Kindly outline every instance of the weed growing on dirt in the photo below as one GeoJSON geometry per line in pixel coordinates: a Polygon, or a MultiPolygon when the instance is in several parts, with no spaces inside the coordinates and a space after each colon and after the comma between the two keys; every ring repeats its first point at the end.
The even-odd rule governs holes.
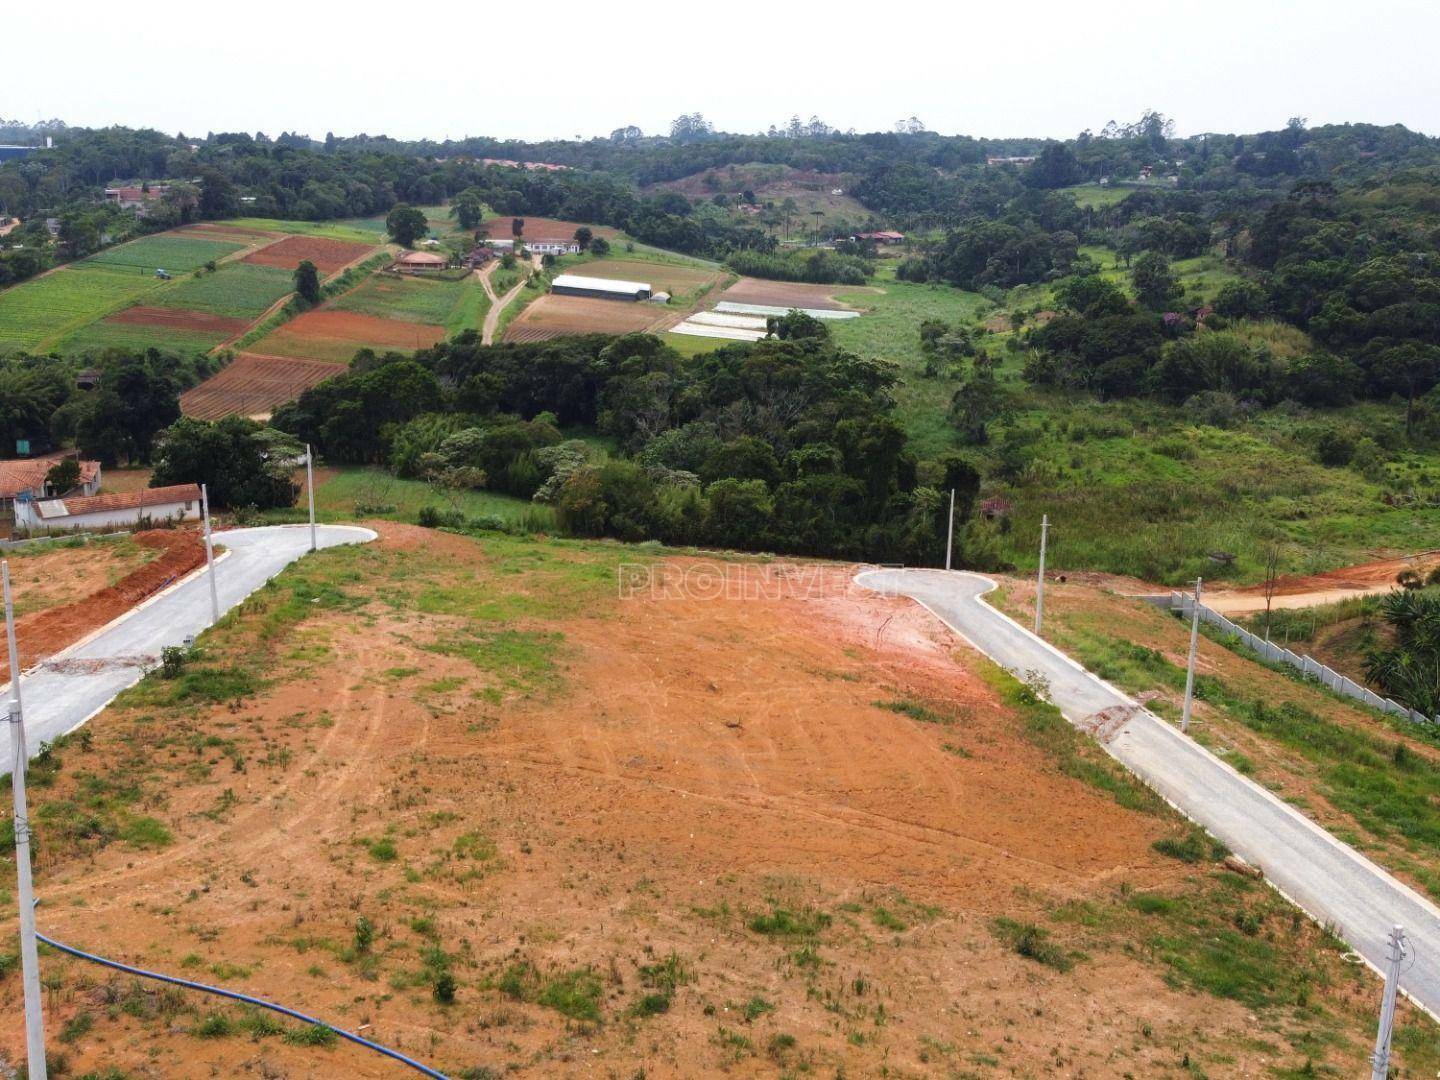
{"type": "Polygon", "coordinates": [[[907,716],[919,722],[950,726],[954,721],[954,717],[914,698],[901,698],[892,700],[878,700],[872,703],[877,707],[907,716]]]}
{"type": "Polygon", "coordinates": [[[1061,972],[1069,972],[1075,964],[1069,954],[1051,941],[1049,931],[1030,923],[999,916],[991,922],[991,929],[996,937],[1020,956],[1061,972]]]}
{"type": "Polygon", "coordinates": [[[571,1019],[593,1023],[600,1022],[603,988],[598,974],[590,966],[542,974],[530,961],[521,961],[506,967],[494,984],[504,994],[514,1000],[538,1004],[552,1009],[571,1019]]]}
{"type": "Polygon", "coordinates": [[[748,922],[748,928],[753,932],[767,936],[794,938],[815,936],[830,925],[832,918],[829,914],[812,907],[793,909],[772,905],[770,912],[755,915],[748,922]]]}

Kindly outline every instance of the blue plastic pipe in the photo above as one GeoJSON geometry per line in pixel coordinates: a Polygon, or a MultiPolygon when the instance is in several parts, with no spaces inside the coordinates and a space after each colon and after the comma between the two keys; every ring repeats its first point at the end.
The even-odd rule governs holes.
{"type": "Polygon", "coordinates": [[[446,1075],[419,1062],[397,1051],[366,1039],[359,1035],[333,1026],[323,1021],[278,1004],[238,992],[134,967],[68,946],[37,931],[38,940],[66,954],[131,975],[166,983],[246,1003],[278,1013],[299,1021],[327,1029],[342,1038],[397,1061],[434,1080],[451,1080],[446,1075]]]}

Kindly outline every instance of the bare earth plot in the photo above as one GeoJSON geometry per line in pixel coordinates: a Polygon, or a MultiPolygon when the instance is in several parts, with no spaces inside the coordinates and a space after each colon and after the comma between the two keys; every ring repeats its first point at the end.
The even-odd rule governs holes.
{"type": "MultiPolygon", "coordinates": [[[[593,225],[544,217],[526,216],[520,218],[524,223],[521,240],[553,239],[558,240],[570,240],[582,225],[591,229],[593,235],[612,240],[620,235],[619,230],[607,226],[593,225]]],[[[481,226],[492,239],[512,239],[514,216],[501,216],[484,221],[481,226]]]]}
{"type": "Polygon", "coordinates": [[[255,343],[255,351],[264,355],[293,357],[347,364],[359,349],[413,351],[428,347],[445,338],[445,327],[416,322],[406,322],[328,308],[320,308],[305,313],[278,328],[255,343]]]}
{"type": "Polygon", "coordinates": [[[278,406],[295,400],[303,390],[347,370],[346,364],[287,357],[275,357],[242,352],[227,366],[210,378],[182,394],[180,400],[183,415],[209,420],[231,415],[239,415],[266,420],[278,406]]]}
{"type": "Polygon", "coordinates": [[[651,329],[673,317],[665,308],[645,303],[551,294],[547,293],[533,301],[507,328],[504,337],[505,342],[534,342],[567,335],[591,333],[620,334],[651,329]]]}
{"type": "Polygon", "coordinates": [[[294,270],[302,260],[310,260],[322,275],[330,274],[374,250],[373,246],[310,236],[290,236],[247,255],[243,261],[253,264],[273,266],[294,270]]]}
{"type": "Polygon", "coordinates": [[[752,278],[742,278],[716,297],[717,302],[723,302],[791,308],[808,308],[838,310],[855,310],[848,305],[836,300],[834,294],[841,292],[852,293],[864,290],[853,286],[821,285],[774,281],[752,278]]]}
{"type": "MultiPolygon", "coordinates": [[[[740,562],[705,564],[609,546],[491,536],[483,541],[383,525],[380,543],[303,559],[203,641],[206,656],[179,680],[150,679],[91,723],[92,743],[60,746],[34,786],[45,931],[129,960],[272,996],[354,1027],[456,1075],[631,1077],[899,1075],[1253,1076],[1316,1065],[1354,1076],[1367,1050],[1375,988],[1264,888],[1206,863],[1182,863],[1150,847],[1182,828],[1144,793],[1107,791],[1103,755],[1050,720],[915,607],[849,593],[850,567],[740,562]],[[659,566],[693,587],[617,595],[618,563],[659,566]],[[435,1000],[441,975],[454,979],[454,1004],[435,1000]]],[[[51,1032],[77,1031],[64,1046],[76,1074],[110,1067],[155,1075],[394,1077],[393,1065],[348,1046],[302,1046],[240,1010],[143,989],[65,958],[45,957],[51,1032]]],[[[1434,1070],[1433,1029],[1415,1028],[1406,1010],[1405,1067],[1434,1070]]],[[[0,979],[0,1008],[15,1015],[19,979],[0,979]]],[[[20,1032],[0,1027],[0,1052],[15,1060],[20,1032]]]]}

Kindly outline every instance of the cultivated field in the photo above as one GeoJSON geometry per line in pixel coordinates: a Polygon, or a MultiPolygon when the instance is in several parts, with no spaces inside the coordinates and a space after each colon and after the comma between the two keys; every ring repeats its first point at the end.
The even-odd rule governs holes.
{"type": "Polygon", "coordinates": [[[211,261],[216,261],[243,249],[246,244],[216,239],[207,239],[168,233],[161,233],[125,243],[102,251],[80,262],[78,266],[99,266],[119,268],[129,268],[130,272],[139,274],[152,273],[157,269],[163,269],[173,274],[185,273],[196,269],[211,261]]]}
{"type": "Polygon", "coordinates": [[[216,272],[188,278],[162,291],[155,299],[156,306],[185,309],[249,321],[258,317],[293,289],[293,277],[290,271],[279,267],[231,261],[219,267],[216,272]]]}
{"type": "Polygon", "coordinates": [[[588,333],[622,334],[652,328],[670,317],[665,308],[649,304],[583,297],[556,295],[547,293],[534,300],[507,328],[503,338],[507,342],[539,341],[561,336],[588,333]]]}
{"type": "Polygon", "coordinates": [[[199,419],[211,420],[230,415],[266,418],[280,405],[295,400],[303,390],[346,370],[345,365],[312,360],[241,353],[218,373],[182,394],[180,400],[182,414],[199,419]]]}
{"type": "Polygon", "coordinates": [[[378,273],[330,303],[327,309],[359,313],[384,319],[445,327],[450,334],[479,327],[488,304],[483,288],[474,280],[446,281],[378,273]]]}
{"type": "Polygon", "coordinates": [[[855,286],[821,285],[775,281],[752,278],[741,278],[714,299],[718,301],[758,305],[835,310],[847,310],[853,307],[836,299],[836,293],[857,291],[855,286]]]}
{"type": "Polygon", "coordinates": [[[326,307],[309,311],[286,323],[253,344],[254,351],[265,355],[282,356],[348,363],[359,349],[370,348],[379,351],[414,351],[432,345],[445,337],[444,327],[418,322],[399,321],[326,307]]]}
{"type": "Polygon", "coordinates": [[[247,255],[242,262],[249,264],[276,267],[293,271],[303,259],[311,261],[323,276],[332,273],[370,253],[374,249],[371,244],[349,242],[318,236],[290,236],[247,255]]]}
{"type": "Polygon", "coordinates": [[[154,290],[162,284],[150,275],[87,263],[63,268],[0,292],[0,349],[41,349],[133,300],[154,290]]]}
{"type": "MultiPolygon", "coordinates": [[[[480,541],[386,524],[378,544],[323,552],[291,568],[203,638],[204,656],[177,680],[151,677],[33,769],[43,929],[57,937],[144,965],[284,1000],[420,1057],[453,1076],[579,1077],[1048,1075],[1121,1077],[1358,1075],[1369,1047],[1378,984],[1260,882],[1222,870],[1208,846],[1032,694],[986,664],[915,605],[848,592],[849,567],[668,558],[629,547],[491,536],[480,541]],[[617,595],[619,564],[646,569],[660,589],[617,595]]],[[[164,1075],[390,1078],[394,1064],[239,1007],[148,987],[47,952],[48,1020],[76,1075],[107,1068],[164,1075]]],[[[1437,1069],[1433,1030],[1404,1005],[1396,1053],[1410,1076],[1437,1069]]],[[[0,1008],[16,1016],[19,979],[0,979],[0,1008]]],[[[7,1025],[0,1046],[13,1059],[20,1032],[7,1025]]]]}

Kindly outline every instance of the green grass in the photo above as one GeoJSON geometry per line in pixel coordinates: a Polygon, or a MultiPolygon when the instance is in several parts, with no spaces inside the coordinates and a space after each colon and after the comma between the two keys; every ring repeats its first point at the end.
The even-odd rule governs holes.
{"type": "Polygon", "coordinates": [[[163,284],[146,273],[109,268],[88,263],[73,267],[67,267],[0,292],[0,350],[41,348],[125,306],[163,284]]]}
{"type": "Polygon", "coordinates": [[[282,268],[233,261],[220,267],[215,272],[187,278],[164,290],[154,301],[157,306],[201,311],[227,317],[256,318],[293,289],[293,275],[282,268]]]}
{"type": "MultiPolygon", "coordinates": [[[[1034,565],[1041,514],[1048,514],[1054,527],[1049,564],[1057,569],[1104,570],[1169,585],[1195,579],[1250,583],[1263,577],[1266,548],[1273,543],[1280,547],[1282,573],[1312,573],[1377,557],[1377,552],[1414,552],[1432,547],[1440,518],[1440,455],[1432,451],[1404,453],[1379,478],[1316,463],[1306,439],[1307,424],[1352,424],[1374,431],[1399,424],[1394,409],[1375,405],[1333,411],[1327,416],[1293,418],[1275,410],[1225,428],[1206,426],[1182,410],[1142,400],[1103,403],[1037,393],[1013,419],[1018,439],[1001,432],[996,443],[1013,438],[1019,450],[1012,476],[1001,475],[993,486],[1015,502],[1008,533],[1001,539],[1003,558],[1026,570],[1034,565]],[[1237,556],[1229,566],[1211,560],[1213,551],[1237,556]]],[[[977,453],[996,462],[1003,450],[994,444],[977,453]]]]}
{"type": "MultiPolygon", "coordinates": [[[[353,520],[357,518],[378,518],[413,522],[423,507],[436,506],[448,509],[449,504],[425,482],[398,478],[380,468],[347,468],[316,485],[316,516],[328,521],[353,520]]],[[[503,522],[540,531],[554,530],[554,514],[550,507],[507,495],[482,491],[460,493],[456,498],[456,505],[468,519],[497,518],[503,522]]],[[[276,520],[299,520],[300,509],[274,512],[271,516],[276,520]]]]}
{"type": "Polygon", "coordinates": [[[200,239],[166,234],[157,234],[107,249],[82,261],[79,266],[103,266],[125,268],[151,273],[159,267],[173,274],[189,272],[213,260],[217,260],[242,249],[245,245],[225,241],[200,239]]]}
{"type": "MultiPolygon", "coordinates": [[[[312,222],[264,218],[246,217],[233,219],[217,224],[296,235],[314,236],[350,242],[373,244],[377,242],[377,232],[383,235],[384,231],[383,219],[379,219],[379,229],[364,227],[354,221],[312,222]]],[[[359,222],[367,224],[374,219],[358,219],[359,222]]]]}
{"type": "Polygon", "coordinates": [[[1133,193],[1134,189],[1111,185],[1089,184],[1080,184],[1062,190],[1075,196],[1077,203],[1084,208],[1103,209],[1117,204],[1133,193]]]}
{"type": "Polygon", "coordinates": [[[456,282],[431,280],[387,274],[377,274],[330,304],[333,309],[360,313],[399,321],[416,322],[456,329],[477,328],[488,303],[480,284],[469,280],[456,282]]]}
{"type": "Polygon", "coordinates": [[[993,309],[994,305],[982,296],[942,285],[916,284],[893,280],[893,266],[882,266],[873,283],[881,292],[837,291],[836,298],[866,312],[859,318],[829,322],[835,342],[858,355],[892,361],[898,365],[902,383],[894,390],[898,413],[907,430],[913,448],[919,457],[931,457],[953,446],[954,436],[946,415],[959,380],[924,376],[925,358],[920,349],[919,324],[924,319],[940,319],[950,323],[971,323],[976,317],[993,309]]]}
{"type": "Polygon", "coordinates": [[[543,973],[528,961],[521,961],[508,966],[496,980],[497,989],[514,1000],[534,1003],[554,1010],[571,1019],[593,1023],[600,1022],[604,990],[599,975],[590,967],[543,973]]]}
{"type": "Polygon", "coordinates": [[[53,348],[65,355],[73,355],[113,348],[136,350],[152,348],[175,353],[207,352],[224,340],[226,335],[219,333],[191,330],[181,330],[170,327],[111,322],[101,320],[83,327],[56,343],[53,348]]]}

